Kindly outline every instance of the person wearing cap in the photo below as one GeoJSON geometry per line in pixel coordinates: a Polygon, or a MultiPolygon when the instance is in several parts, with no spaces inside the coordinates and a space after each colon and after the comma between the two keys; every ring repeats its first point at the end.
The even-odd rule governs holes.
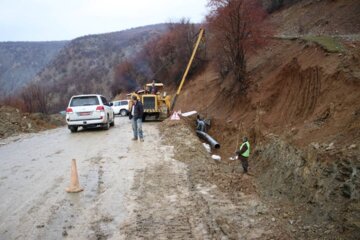
{"type": "Polygon", "coordinates": [[[250,153],[250,144],[247,137],[243,137],[243,142],[239,148],[239,149],[236,153],[241,161],[244,172],[246,175],[248,172],[248,160],[250,153]]]}
{"type": "Polygon", "coordinates": [[[137,98],[137,96],[133,95],[132,97],[132,101],[133,103],[131,109],[130,115],[129,117],[132,121],[132,126],[134,137],[131,139],[135,141],[138,140],[139,137],[141,142],[143,142],[144,141],[143,136],[142,126],[143,110],[143,106],[141,102],[137,98]]]}

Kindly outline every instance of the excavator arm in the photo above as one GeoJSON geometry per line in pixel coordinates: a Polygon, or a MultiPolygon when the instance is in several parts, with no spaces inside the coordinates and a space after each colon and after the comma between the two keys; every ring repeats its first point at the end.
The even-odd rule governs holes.
{"type": "Polygon", "coordinates": [[[180,93],[184,83],[189,71],[196,54],[198,48],[202,38],[203,38],[205,31],[203,28],[200,28],[200,29],[197,40],[192,53],[191,57],[189,61],[186,69],[184,73],[181,81],[177,91],[173,99],[171,104],[170,111],[173,111],[174,107],[176,103],[177,98],[180,93]]]}

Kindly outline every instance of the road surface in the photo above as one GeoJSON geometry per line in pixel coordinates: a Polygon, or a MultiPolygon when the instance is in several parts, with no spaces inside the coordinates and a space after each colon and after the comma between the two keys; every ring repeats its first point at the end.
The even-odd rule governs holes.
{"type": "Polygon", "coordinates": [[[107,131],[98,130],[81,131],[72,135],[68,129],[62,128],[26,136],[0,147],[0,162],[1,166],[0,175],[0,239],[56,239],[64,237],[80,239],[96,239],[102,236],[115,237],[120,236],[119,225],[125,219],[127,214],[125,194],[131,189],[135,171],[143,168],[148,164],[158,161],[161,157],[162,153],[158,151],[153,151],[159,138],[156,123],[147,123],[144,127],[146,143],[131,141],[132,135],[131,124],[127,118],[116,118],[116,126],[107,131]],[[70,183],[71,158],[77,160],[80,185],[86,190],[77,194],[67,194],[64,190],[70,183]],[[147,156],[145,152],[154,152],[153,156],[147,156]]]}
{"type": "MultiPolygon", "coordinates": [[[[65,127],[34,134],[29,134],[9,139],[1,140],[0,151],[0,239],[220,239],[282,239],[273,230],[276,223],[267,215],[268,209],[257,197],[239,192],[234,202],[214,185],[207,182],[192,183],[188,164],[174,159],[174,152],[179,150],[179,145],[160,137],[158,126],[160,123],[148,122],[143,125],[145,142],[131,141],[132,136],[131,123],[127,118],[116,117],[115,127],[106,130],[86,130],[73,134],[65,127]],[[71,161],[74,157],[77,161],[80,185],[84,188],[83,192],[70,194],[64,190],[70,183],[71,161]]],[[[181,151],[189,162],[199,162],[204,156],[197,152],[196,144],[201,146],[196,138],[192,138],[187,130],[179,135],[185,150],[181,151]]]]}

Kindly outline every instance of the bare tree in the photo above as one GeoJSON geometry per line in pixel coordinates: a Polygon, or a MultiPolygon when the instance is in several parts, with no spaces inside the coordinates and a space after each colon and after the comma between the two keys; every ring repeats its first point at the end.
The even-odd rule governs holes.
{"type": "MultiPolygon", "coordinates": [[[[187,63],[191,55],[198,30],[197,26],[191,23],[186,19],[181,19],[180,22],[168,24],[168,31],[162,36],[147,43],[144,48],[143,53],[144,58],[147,61],[150,68],[153,73],[153,77],[160,80],[166,84],[177,85],[181,78],[187,63]]],[[[190,75],[200,69],[203,63],[203,59],[196,58],[190,70],[190,75]]]]}
{"type": "Polygon", "coordinates": [[[211,9],[210,13],[207,17],[207,20],[211,36],[210,43],[212,51],[212,55],[217,64],[220,75],[224,78],[229,74],[232,74],[234,78],[240,85],[240,89],[244,91],[248,88],[248,83],[245,78],[246,74],[246,52],[258,45],[263,41],[261,29],[259,29],[259,25],[265,17],[265,12],[261,6],[254,0],[209,0],[208,5],[211,9]]]}
{"type": "Polygon", "coordinates": [[[47,93],[44,87],[42,86],[38,83],[32,83],[30,84],[24,88],[21,94],[21,97],[24,103],[25,107],[28,112],[36,112],[47,113],[48,111],[47,105],[48,99],[47,93]]]}

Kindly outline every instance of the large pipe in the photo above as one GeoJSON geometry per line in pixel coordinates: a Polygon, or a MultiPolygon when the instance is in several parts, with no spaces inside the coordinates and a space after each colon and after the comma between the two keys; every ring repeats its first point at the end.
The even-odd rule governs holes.
{"type": "Polygon", "coordinates": [[[206,133],[202,131],[197,130],[196,132],[198,136],[208,142],[212,148],[218,149],[220,148],[220,144],[214,139],[209,135],[206,133]]]}

